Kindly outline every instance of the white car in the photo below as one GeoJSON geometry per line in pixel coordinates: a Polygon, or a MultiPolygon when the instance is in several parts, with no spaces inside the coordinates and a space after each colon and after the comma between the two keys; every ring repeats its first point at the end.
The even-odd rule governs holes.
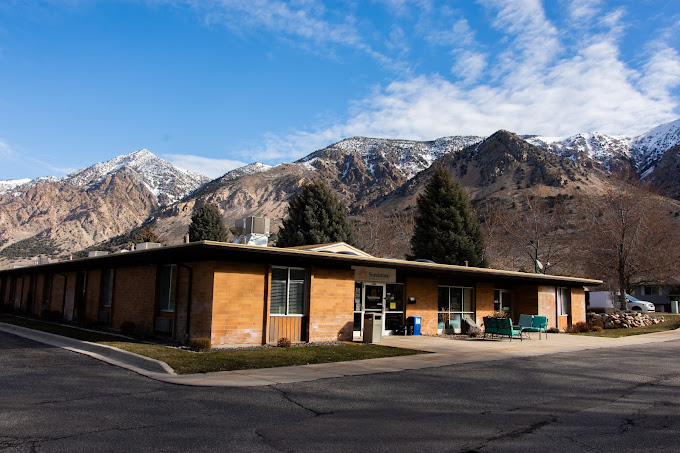
{"type": "Polygon", "coordinates": [[[626,295],[626,309],[641,312],[655,312],[655,305],[651,302],[639,300],[634,297],[630,295],[626,295]]]}

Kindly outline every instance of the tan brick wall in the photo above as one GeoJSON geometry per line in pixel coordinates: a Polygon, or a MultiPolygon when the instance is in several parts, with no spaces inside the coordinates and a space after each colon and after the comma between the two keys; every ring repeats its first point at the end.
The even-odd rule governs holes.
{"type": "Polygon", "coordinates": [[[55,310],[61,312],[62,308],[64,290],[65,280],[63,276],[58,274],[54,273],[52,279],[52,289],[50,297],[49,308],[51,310],[55,310]]]}
{"type": "Polygon", "coordinates": [[[85,298],[85,317],[88,321],[97,322],[99,309],[99,298],[101,282],[101,269],[92,269],[87,272],[85,298]]]}
{"type": "MultiPolygon", "coordinates": [[[[119,329],[123,322],[133,322],[140,333],[153,331],[154,313],[154,308],[156,297],[156,279],[157,267],[153,265],[144,266],[126,267],[116,269],[115,273],[112,306],[112,314],[111,327],[119,329]]],[[[73,280],[75,283],[75,274],[73,280]]]]}
{"type": "Polygon", "coordinates": [[[265,264],[217,263],[214,276],[211,338],[213,344],[244,344],[253,343],[258,344],[262,343],[265,309],[265,297],[266,277],[268,270],[265,264]]]}
{"type": "Polygon", "coordinates": [[[585,322],[586,318],[585,299],[585,290],[582,288],[571,288],[571,324],[575,324],[579,322],[585,322]]]}
{"type": "Polygon", "coordinates": [[[492,315],[494,311],[494,283],[477,283],[475,288],[476,302],[476,323],[481,326],[483,322],[483,317],[492,315]]]}
{"type": "Polygon", "coordinates": [[[33,308],[34,308],[33,312],[37,315],[40,315],[42,311],[43,294],[43,290],[45,275],[42,273],[36,275],[36,283],[34,303],[33,308]]]}
{"type": "Polygon", "coordinates": [[[310,285],[309,324],[309,342],[320,341],[351,340],[352,336],[354,309],[354,292],[355,276],[353,270],[337,270],[312,267],[310,285]]]}
{"type": "Polygon", "coordinates": [[[208,262],[190,263],[193,271],[190,338],[200,338],[211,337],[211,328],[213,308],[213,293],[215,281],[214,276],[216,263],[212,261],[208,262]]]}
{"type": "Polygon", "coordinates": [[[62,274],[67,275],[66,297],[66,301],[64,305],[64,320],[72,320],[73,318],[74,305],[75,295],[76,272],[67,272],[62,274]]]}
{"type": "Polygon", "coordinates": [[[538,315],[540,310],[539,302],[540,296],[540,291],[538,286],[534,285],[522,285],[514,288],[513,295],[513,322],[518,323],[520,314],[538,315]]]}
{"type": "Polygon", "coordinates": [[[405,298],[416,297],[416,304],[410,305],[406,304],[406,311],[405,316],[422,316],[421,334],[437,334],[438,320],[438,280],[434,279],[413,277],[407,277],[405,285],[405,298]]]}
{"type": "Polygon", "coordinates": [[[559,327],[557,314],[556,295],[556,287],[552,286],[538,286],[538,315],[547,316],[548,318],[548,327],[559,327]]]}

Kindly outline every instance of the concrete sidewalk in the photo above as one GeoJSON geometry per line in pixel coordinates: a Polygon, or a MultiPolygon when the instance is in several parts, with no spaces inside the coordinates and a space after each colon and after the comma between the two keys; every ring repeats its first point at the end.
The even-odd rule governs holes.
{"type": "Polygon", "coordinates": [[[286,367],[218,372],[201,374],[177,375],[166,363],[113,348],[1,323],[0,330],[9,333],[76,352],[82,353],[114,365],[122,367],[156,380],[183,385],[206,386],[227,386],[238,387],[271,385],[366,374],[373,374],[495,360],[606,348],[644,345],[667,341],[680,340],[680,330],[632,336],[615,339],[562,334],[550,334],[540,341],[537,336],[523,341],[505,339],[454,339],[425,336],[384,336],[381,345],[426,351],[430,354],[286,367]]]}

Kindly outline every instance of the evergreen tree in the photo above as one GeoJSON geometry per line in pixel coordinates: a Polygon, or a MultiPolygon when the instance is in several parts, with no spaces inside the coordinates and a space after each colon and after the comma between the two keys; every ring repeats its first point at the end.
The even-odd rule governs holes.
{"type": "Polygon", "coordinates": [[[205,204],[193,213],[192,220],[188,230],[190,242],[205,240],[224,242],[228,242],[228,233],[223,221],[223,219],[218,207],[213,204],[205,204]]]}
{"type": "Polygon", "coordinates": [[[443,264],[464,265],[466,260],[470,266],[479,267],[487,267],[484,257],[484,239],[479,220],[475,214],[468,197],[462,189],[459,183],[454,181],[449,172],[441,168],[436,168],[423,194],[418,197],[417,202],[418,212],[413,236],[411,240],[412,254],[409,259],[427,259],[443,264]]]}
{"type": "Polygon", "coordinates": [[[347,218],[347,208],[336,196],[326,184],[321,181],[316,181],[303,186],[298,194],[290,201],[288,209],[289,217],[283,221],[283,225],[278,234],[277,246],[286,247],[337,242],[345,242],[352,245],[356,244],[354,232],[347,218]]]}

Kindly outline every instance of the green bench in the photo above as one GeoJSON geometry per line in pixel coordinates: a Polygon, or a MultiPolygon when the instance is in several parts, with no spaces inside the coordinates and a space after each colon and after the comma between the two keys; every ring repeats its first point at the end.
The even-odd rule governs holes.
{"type": "Polygon", "coordinates": [[[484,317],[484,326],[485,330],[484,337],[485,339],[487,334],[494,336],[494,335],[501,336],[508,336],[511,341],[514,335],[518,336],[522,342],[522,329],[517,326],[513,326],[511,318],[504,318],[484,317]]]}
{"type": "Polygon", "coordinates": [[[529,332],[539,332],[539,339],[541,339],[541,332],[545,333],[546,340],[547,338],[547,332],[548,318],[545,316],[533,315],[529,315],[521,314],[519,320],[518,324],[519,325],[515,326],[520,328],[522,332],[527,332],[528,339],[529,337],[530,339],[529,332]]]}

